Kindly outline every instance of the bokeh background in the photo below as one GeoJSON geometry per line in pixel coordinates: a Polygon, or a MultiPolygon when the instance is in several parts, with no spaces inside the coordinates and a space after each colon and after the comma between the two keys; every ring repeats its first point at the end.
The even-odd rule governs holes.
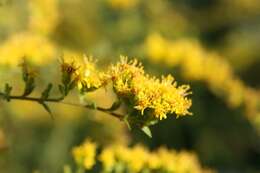
{"type": "MultiPolygon", "coordinates": [[[[53,121],[42,107],[33,103],[14,101],[10,103],[0,102],[0,173],[26,173],[39,170],[45,173],[60,172],[65,164],[73,164],[71,153],[71,148],[80,143],[87,137],[97,141],[100,145],[114,143],[134,144],[141,143],[152,149],[164,146],[178,150],[188,150],[196,152],[203,166],[210,167],[220,172],[260,172],[260,95],[258,89],[260,85],[260,0],[254,0],[0,0],[0,83],[3,90],[4,83],[8,82],[14,86],[14,93],[21,92],[23,85],[18,65],[24,56],[39,70],[39,90],[50,81],[56,81],[59,74],[58,59],[61,55],[68,57],[79,57],[83,54],[90,55],[98,59],[100,68],[104,68],[112,62],[118,61],[120,55],[137,58],[142,62],[147,72],[157,76],[164,74],[172,74],[180,84],[191,84],[193,105],[191,110],[194,115],[180,118],[171,117],[152,127],[153,136],[152,140],[137,130],[129,131],[125,124],[104,114],[73,107],[55,104],[51,105],[55,117],[53,121]]],[[[97,92],[86,95],[87,99],[91,100],[95,99],[101,105],[107,106],[112,103],[114,95],[101,89],[97,92]]],[[[74,101],[79,98],[74,94],[68,99],[74,101]]]]}

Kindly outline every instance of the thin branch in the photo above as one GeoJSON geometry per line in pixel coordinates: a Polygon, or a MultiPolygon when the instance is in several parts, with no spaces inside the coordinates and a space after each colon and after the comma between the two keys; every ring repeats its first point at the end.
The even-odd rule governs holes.
{"type": "MultiPolygon", "coordinates": [[[[76,106],[98,111],[109,114],[119,119],[119,120],[123,120],[124,115],[113,112],[110,111],[109,108],[105,108],[97,106],[98,107],[93,107],[93,105],[85,105],[73,103],[61,102],[62,98],[50,98],[43,100],[40,98],[25,96],[9,96],[8,98],[11,100],[15,100],[28,101],[41,103],[43,102],[47,102],[58,103],[72,106],[76,106]]],[[[4,96],[4,94],[0,92],[0,96],[4,96]]]]}

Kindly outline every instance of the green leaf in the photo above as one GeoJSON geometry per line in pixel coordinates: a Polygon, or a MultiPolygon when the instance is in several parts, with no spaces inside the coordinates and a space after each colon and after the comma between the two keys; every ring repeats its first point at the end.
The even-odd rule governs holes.
{"type": "Polygon", "coordinates": [[[22,71],[22,78],[24,82],[28,82],[27,81],[29,77],[27,64],[26,63],[24,59],[22,65],[21,63],[22,71]]]}
{"type": "Polygon", "coordinates": [[[126,124],[129,130],[133,129],[132,128],[128,120],[128,115],[126,115],[123,120],[126,124]]]}
{"type": "Polygon", "coordinates": [[[42,97],[40,97],[44,100],[48,99],[50,92],[53,86],[51,83],[49,83],[45,90],[42,92],[42,97]]]}
{"type": "Polygon", "coordinates": [[[5,85],[5,93],[8,94],[9,94],[12,89],[12,88],[7,82],[5,85]]]}
{"type": "Polygon", "coordinates": [[[143,128],[142,126],[142,130],[148,137],[152,138],[152,134],[150,128],[148,126],[144,126],[143,128]]]}
{"type": "Polygon", "coordinates": [[[43,102],[40,103],[44,108],[50,115],[52,120],[54,120],[54,117],[49,106],[45,103],[43,102]]]}
{"type": "Polygon", "coordinates": [[[12,87],[7,83],[5,85],[4,95],[5,94],[4,96],[7,101],[10,101],[10,97],[9,99],[10,95],[11,91],[12,91],[12,87]]]}
{"type": "Polygon", "coordinates": [[[64,86],[60,85],[58,85],[60,93],[61,93],[63,96],[65,92],[64,91],[64,86]]]}
{"type": "Polygon", "coordinates": [[[122,102],[119,100],[117,101],[115,101],[109,109],[109,111],[114,111],[118,109],[121,105],[122,102]]]}
{"type": "Polygon", "coordinates": [[[27,96],[31,94],[33,91],[35,87],[35,82],[34,78],[30,77],[29,77],[27,81],[25,83],[25,87],[24,91],[23,96],[27,96]]]}
{"type": "Polygon", "coordinates": [[[77,84],[77,82],[78,81],[74,80],[72,82],[68,84],[68,90],[71,90],[75,88],[77,84]]]}
{"type": "Polygon", "coordinates": [[[97,106],[95,102],[92,103],[87,106],[88,107],[91,109],[95,109],[94,110],[98,107],[97,106]]]}
{"type": "Polygon", "coordinates": [[[158,123],[158,120],[153,120],[151,121],[150,121],[146,124],[148,125],[151,126],[149,125],[154,125],[158,123]]]}

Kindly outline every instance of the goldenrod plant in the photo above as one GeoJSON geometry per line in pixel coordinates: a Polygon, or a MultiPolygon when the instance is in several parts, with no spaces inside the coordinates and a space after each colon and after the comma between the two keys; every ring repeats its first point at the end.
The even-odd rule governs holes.
{"type": "Polygon", "coordinates": [[[259,67],[260,61],[259,57],[260,33],[259,27],[260,5],[259,0],[237,0],[233,1],[221,0],[206,1],[202,0],[83,0],[0,0],[0,173],[43,173],[62,172],[63,165],[65,173],[101,172],[108,173],[194,173],[212,171],[203,168],[210,167],[220,172],[259,172],[260,159],[259,142],[260,116],[259,67]],[[85,52],[95,57],[82,56],[85,52]],[[119,57],[119,55],[127,55],[134,58],[119,57]],[[90,139],[80,144],[85,138],[90,139]]]}
{"type": "Polygon", "coordinates": [[[106,71],[102,71],[98,70],[94,59],[84,56],[84,61],[69,60],[68,61],[61,57],[60,67],[61,71],[61,83],[57,86],[60,92],[60,96],[53,97],[51,92],[55,84],[49,83],[43,91],[40,97],[32,97],[30,96],[37,86],[35,80],[37,76],[36,71],[29,67],[25,60],[21,65],[22,71],[22,78],[25,84],[24,92],[19,95],[12,95],[12,88],[14,87],[6,83],[4,90],[0,92],[1,98],[9,102],[13,100],[32,101],[40,104],[53,116],[48,103],[59,103],[85,107],[86,108],[104,112],[119,119],[127,124],[129,128],[141,128],[148,136],[152,136],[149,126],[156,124],[161,120],[167,118],[167,116],[175,114],[178,118],[180,116],[191,115],[189,109],[192,103],[190,98],[187,96],[191,94],[190,87],[187,85],[182,85],[178,86],[177,83],[171,75],[169,75],[160,79],[146,74],[141,63],[135,59],[131,60],[122,56],[119,62],[108,67],[106,71]],[[85,95],[90,92],[94,92],[102,87],[107,87],[108,85],[112,85],[113,90],[117,97],[117,100],[108,108],[99,107],[95,102],[84,104],[70,103],[63,102],[64,99],[70,94],[72,90],[76,88],[80,95],[85,95]],[[124,106],[125,111],[121,114],[120,114],[115,111],[124,106]]]}
{"type": "MultiPolygon", "coordinates": [[[[116,172],[143,173],[157,172],[176,173],[185,173],[189,172],[196,173],[213,173],[216,171],[202,167],[195,153],[186,151],[177,151],[168,149],[165,147],[161,147],[157,150],[151,151],[142,145],[138,144],[132,147],[129,147],[125,145],[111,145],[103,147],[98,146],[96,143],[89,139],[87,139],[82,145],[77,146],[72,149],[72,154],[74,159],[76,163],[76,171],[79,172],[90,171],[94,169],[95,165],[100,164],[102,165],[100,172],[108,173],[112,172],[116,172]]],[[[73,169],[68,165],[63,168],[65,173],[71,172],[72,173],[73,169]]]]}

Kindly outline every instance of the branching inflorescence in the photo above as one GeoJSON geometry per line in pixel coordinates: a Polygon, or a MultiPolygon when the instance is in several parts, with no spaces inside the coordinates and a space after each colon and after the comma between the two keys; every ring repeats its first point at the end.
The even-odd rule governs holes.
{"type": "Polygon", "coordinates": [[[34,101],[40,104],[50,113],[52,112],[47,103],[49,102],[53,102],[76,105],[104,112],[126,122],[129,128],[136,127],[142,129],[147,135],[151,136],[149,126],[154,124],[163,119],[167,118],[168,115],[173,114],[177,116],[192,115],[188,110],[191,106],[192,102],[187,96],[191,94],[189,85],[184,85],[178,86],[171,75],[161,77],[161,79],[146,74],[141,63],[136,60],[129,60],[125,57],[121,57],[121,60],[117,63],[110,66],[107,70],[103,71],[97,70],[96,63],[92,58],[84,57],[84,62],[72,60],[70,61],[62,59],[61,62],[61,82],[58,86],[61,96],[54,98],[50,94],[53,87],[51,83],[46,87],[39,98],[30,97],[36,86],[35,80],[36,76],[34,71],[30,69],[26,63],[22,63],[23,78],[25,85],[24,93],[19,96],[14,96],[11,94],[12,88],[9,84],[6,84],[5,91],[0,93],[2,99],[9,101],[16,99],[21,100],[34,101]],[[63,102],[64,98],[74,89],[77,89],[82,96],[86,94],[106,86],[111,85],[118,99],[112,104],[110,108],[104,108],[97,106],[95,102],[88,104],[76,104],[63,102]],[[123,114],[117,113],[117,110],[122,107],[125,108],[123,114]]]}

